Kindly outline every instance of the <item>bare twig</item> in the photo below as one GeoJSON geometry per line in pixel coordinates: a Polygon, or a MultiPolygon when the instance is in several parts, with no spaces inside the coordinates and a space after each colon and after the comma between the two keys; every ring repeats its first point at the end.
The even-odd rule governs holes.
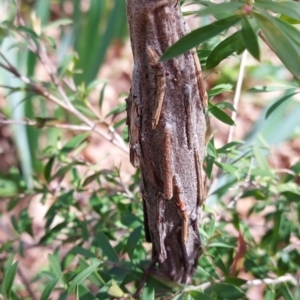
{"type": "Polygon", "coordinates": [[[15,75],[18,78],[30,87],[35,93],[40,95],[50,101],[61,107],[75,116],[89,127],[91,131],[93,131],[110,142],[118,147],[127,154],[128,152],[128,148],[119,135],[115,131],[113,132],[108,129],[108,133],[105,132],[98,127],[98,124],[93,122],[75,108],[70,101],[67,105],[66,103],[50,93],[42,86],[34,82],[29,78],[19,73],[19,71],[13,66],[10,63],[0,51],[0,55],[7,64],[0,63],[0,67],[15,75]]]}
{"type": "Polygon", "coordinates": [[[298,241],[294,243],[289,245],[283,249],[281,250],[284,252],[288,253],[294,250],[300,250],[300,241],[298,241]]]}
{"type": "MultiPolygon", "coordinates": [[[[276,278],[271,278],[259,279],[249,280],[244,284],[240,287],[244,288],[248,288],[251,287],[265,284],[268,285],[274,285],[289,282],[294,285],[298,285],[299,283],[299,278],[290,274],[286,274],[286,275],[276,278]]],[[[190,286],[184,289],[182,292],[186,293],[191,291],[200,290],[204,290],[211,286],[212,282],[205,282],[200,285],[196,286],[190,286]]],[[[222,279],[218,280],[213,281],[217,283],[218,283],[222,281],[222,279]]]]}
{"type": "Polygon", "coordinates": [[[32,300],[38,300],[38,298],[32,288],[30,283],[27,279],[27,278],[19,266],[18,270],[18,274],[21,280],[26,288],[27,291],[32,300]]]}
{"type": "Polygon", "coordinates": [[[141,292],[151,272],[154,268],[158,260],[158,256],[156,255],[152,260],[149,266],[144,272],[143,276],[139,285],[134,295],[132,296],[135,298],[139,298],[141,292]]]}
{"type": "MultiPolygon", "coordinates": [[[[89,131],[92,129],[88,126],[84,125],[78,125],[58,123],[50,122],[52,121],[48,122],[46,121],[44,125],[43,123],[43,127],[51,127],[69,130],[76,131],[89,131]]],[[[20,125],[37,126],[39,125],[38,122],[30,120],[25,120],[21,121],[17,120],[1,120],[0,118],[0,124],[13,125],[20,125]]]]}
{"type": "MultiPolygon", "coordinates": [[[[233,104],[235,111],[232,111],[231,119],[235,122],[237,114],[238,103],[239,103],[241,92],[244,74],[247,58],[247,51],[245,50],[242,56],[239,72],[237,83],[236,87],[235,94],[233,101],[233,104]]],[[[227,143],[228,143],[232,142],[235,126],[230,126],[230,128],[227,143]]]]}
{"type": "MultiPolygon", "coordinates": [[[[245,50],[242,56],[239,72],[236,88],[234,97],[233,102],[233,104],[235,111],[233,111],[231,117],[234,122],[235,122],[237,114],[238,103],[239,103],[241,92],[244,74],[247,58],[247,51],[245,50]]],[[[210,195],[212,191],[215,187],[218,181],[221,174],[221,169],[219,169],[213,181],[210,186],[209,190],[207,194],[210,195]]],[[[232,142],[235,128],[235,126],[230,126],[227,142],[228,143],[232,142]]],[[[222,158],[222,162],[226,161],[222,158]]]]}
{"type": "MultiPolygon", "coordinates": [[[[77,118],[90,127],[90,129],[98,134],[118,147],[125,152],[128,153],[128,148],[119,134],[115,131],[114,127],[108,124],[101,119],[102,125],[107,126],[108,134],[98,128],[97,129],[95,124],[83,114],[75,108],[62,87],[60,78],[58,78],[56,71],[56,67],[51,61],[47,53],[45,45],[42,40],[37,41],[33,41],[31,37],[19,31],[20,36],[29,41],[28,46],[31,51],[35,53],[48,74],[52,82],[57,88],[57,90],[63,100],[60,100],[56,97],[47,92],[46,89],[42,88],[25,77],[20,74],[9,62],[4,55],[0,53],[1,57],[3,58],[7,65],[0,64],[1,67],[12,73],[19,78],[26,84],[30,86],[34,91],[44,97],[60,106],[77,117],[77,118]]],[[[17,22],[21,25],[25,25],[20,12],[20,5],[17,8],[17,22]]]]}
{"type": "Polygon", "coordinates": [[[295,277],[290,274],[286,274],[286,275],[276,278],[270,278],[260,279],[248,280],[242,287],[246,288],[247,287],[257,286],[260,285],[264,284],[269,285],[274,285],[282,283],[289,282],[295,285],[299,284],[299,278],[295,277]]]}

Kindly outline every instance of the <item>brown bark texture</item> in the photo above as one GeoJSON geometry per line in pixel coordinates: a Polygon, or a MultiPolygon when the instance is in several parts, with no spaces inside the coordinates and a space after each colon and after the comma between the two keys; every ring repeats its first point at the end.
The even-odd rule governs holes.
{"type": "Polygon", "coordinates": [[[159,271],[174,281],[186,283],[196,269],[201,248],[201,241],[198,230],[200,211],[204,196],[202,163],[204,158],[205,146],[205,112],[207,104],[207,99],[198,58],[194,49],[182,55],[163,63],[158,61],[163,52],[179,39],[188,33],[189,29],[181,14],[177,0],[127,0],[127,13],[134,63],[131,92],[127,100],[127,122],[129,129],[130,153],[130,160],[134,167],[140,168],[141,174],[140,190],[143,198],[146,239],[153,244],[153,259],[157,259],[159,264],[159,271]]]}

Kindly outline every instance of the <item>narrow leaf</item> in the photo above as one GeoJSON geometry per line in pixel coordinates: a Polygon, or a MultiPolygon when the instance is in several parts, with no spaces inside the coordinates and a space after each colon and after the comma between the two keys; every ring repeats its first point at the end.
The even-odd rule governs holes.
{"type": "Polygon", "coordinates": [[[224,123],[232,126],[235,125],[234,121],[224,112],[216,106],[210,103],[209,104],[209,112],[213,115],[219,120],[224,123]]]}
{"type": "Polygon", "coordinates": [[[242,20],[242,25],[241,34],[243,41],[244,44],[246,48],[253,57],[259,61],[260,59],[260,53],[257,36],[249,21],[247,17],[243,17],[242,20]]]}
{"type": "Polygon", "coordinates": [[[100,232],[98,232],[95,237],[94,242],[97,246],[101,248],[104,254],[105,255],[109,258],[108,259],[114,262],[118,262],[119,260],[118,255],[113,247],[111,246],[107,237],[104,233],[100,232]]]}
{"type": "Polygon", "coordinates": [[[277,26],[278,22],[274,21],[274,18],[265,16],[257,13],[252,14],[255,18],[257,23],[261,29],[272,49],[280,59],[290,72],[298,78],[300,78],[300,56],[299,45],[295,43],[291,36],[297,34],[295,35],[299,35],[299,31],[298,31],[290,25],[286,23],[285,27],[284,32],[277,26]]]}
{"type": "Polygon", "coordinates": [[[236,286],[225,283],[217,283],[212,285],[212,290],[219,296],[223,298],[229,299],[231,300],[240,299],[245,297],[245,293],[240,289],[237,287],[236,286]]]}
{"type": "Polygon", "coordinates": [[[111,282],[111,285],[108,290],[107,293],[114,298],[122,298],[124,295],[124,293],[118,285],[113,279],[111,282]]]}
{"type": "Polygon", "coordinates": [[[50,265],[50,267],[52,271],[56,276],[59,280],[62,276],[62,273],[59,259],[58,254],[59,253],[54,253],[56,254],[50,254],[49,253],[48,258],[50,265]]]}
{"type": "Polygon", "coordinates": [[[52,156],[47,163],[44,168],[44,176],[48,184],[50,182],[51,176],[52,167],[56,157],[54,156],[52,156]]]}
{"type": "Polygon", "coordinates": [[[267,119],[280,105],[286,101],[291,99],[292,97],[293,96],[299,92],[294,92],[296,93],[289,94],[284,96],[277,101],[272,105],[269,108],[266,113],[265,118],[267,119]]]}
{"type": "Polygon", "coordinates": [[[276,13],[282,14],[296,20],[300,20],[300,4],[292,1],[272,1],[258,0],[260,1],[255,1],[254,7],[258,7],[263,9],[270,10],[276,13]]]}
{"type": "Polygon", "coordinates": [[[51,294],[59,280],[59,278],[55,278],[53,279],[49,282],[48,283],[45,288],[42,294],[40,299],[43,300],[48,300],[51,294]]]}
{"type": "Polygon", "coordinates": [[[260,169],[266,171],[270,171],[270,168],[267,161],[265,157],[266,157],[265,154],[262,153],[262,151],[259,146],[255,145],[253,147],[253,152],[256,159],[257,164],[260,169]]]}
{"type": "Polygon", "coordinates": [[[127,252],[131,260],[133,259],[133,255],[136,248],[138,242],[140,238],[142,229],[142,226],[139,226],[131,233],[127,241],[127,248],[126,246],[127,252]]]}
{"type": "Polygon", "coordinates": [[[103,101],[104,99],[104,94],[107,83],[105,82],[102,88],[101,89],[99,97],[99,104],[100,112],[102,112],[103,101]]]}
{"type": "Polygon", "coordinates": [[[17,272],[18,266],[18,262],[15,262],[15,263],[11,265],[5,269],[3,281],[2,286],[2,291],[10,300],[10,295],[14,280],[15,277],[17,272]]]}
{"type": "Polygon", "coordinates": [[[90,266],[82,271],[78,274],[76,276],[73,280],[71,284],[68,289],[68,295],[70,295],[80,283],[84,281],[90,274],[96,270],[100,263],[100,261],[94,261],[90,266]]]}
{"type": "Polygon", "coordinates": [[[190,294],[189,295],[195,300],[215,300],[212,298],[208,295],[202,292],[198,291],[192,291],[188,293],[190,294]]]}
{"type": "Polygon", "coordinates": [[[234,174],[237,170],[237,167],[234,166],[229,164],[223,163],[221,163],[217,161],[213,162],[221,169],[226,172],[230,174],[234,174]]]}
{"type": "Polygon", "coordinates": [[[71,151],[75,148],[79,146],[90,134],[91,133],[84,133],[76,136],[66,143],[64,147],[61,150],[61,152],[63,152],[67,153],[71,151]]]}
{"type": "Polygon", "coordinates": [[[182,38],[165,51],[163,55],[160,60],[165,61],[182,54],[196,46],[226,30],[237,23],[242,18],[239,16],[233,16],[217,21],[209,25],[200,28],[193,31],[182,38]]]}
{"type": "Polygon", "coordinates": [[[215,157],[211,156],[207,156],[206,159],[206,164],[205,169],[206,175],[207,175],[209,179],[211,179],[212,171],[215,160],[215,157]]]}
{"type": "Polygon", "coordinates": [[[43,31],[46,30],[56,28],[60,26],[64,26],[72,24],[74,22],[70,19],[65,18],[63,19],[59,19],[55,21],[44,27],[43,26],[43,31]]]}
{"type": "Polygon", "coordinates": [[[234,107],[231,103],[227,102],[220,102],[216,104],[217,107],[221,109],[225,109],[226,108],[231,110],[232,111],[236,111],[234,107]]]}
{"type": "Polygon", "coordinates": [[[247,91],[247,92],[254,93],[260,93],[269,92],[280,91],[294,89],[298,87],[291,85],[287,85],[285,86],[256,86],[248,90],[247,91]]]}
{"type": "Polygon", "coordinates": [[[224,11],[228,12],[229,11],[233,13],[244,5],[243,3],[239,2],[223,2],[225,3],[215,4],[208,7],[198,11],[197,14],[199,16],[203,16],[213,14],[224,13],[224,11]]]}
{"type": "Polygon", "coordinates": [[[223,60],[232,54],[236,51],[238,41],[241,41],[241,31],[237,31],[237,32],[233,34],[224,40],[215,47],[209,55],[206,62],[206,69],[211,69],[215,67],[223,60]]]}
{"type": "Polygon", "coordinates": [[[147,285],[143,290],[141,295],[141,299],[150,300],[155,300],[155,290],[153,286],[151,285],[152,286],[147,285]]]}
{"type": "Polygon", "coordinates": [[[221,93],[226,92],[232,92],[232,87],[234,87],[230,84],[220,84],[213,87],[213,88],[208,91],[208,94],[209,98],[210,98],[221,93]]]}

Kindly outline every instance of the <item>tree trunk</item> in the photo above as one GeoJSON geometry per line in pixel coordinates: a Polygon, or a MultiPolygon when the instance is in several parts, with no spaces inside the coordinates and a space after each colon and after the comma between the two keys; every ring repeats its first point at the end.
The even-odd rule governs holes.
{"type": "Polygon", "coordinates": [[[127,123],[129,127],[130,153],[130,159],[133,166],[141,168],[141,190],[144,206],[145,229],[147,241],[152,242],[153,246],[153,259],[158,259],[160,271],[174,281],[186,283],[197,267],[198,258],[201,250],[201,242],[198,230],[198,224],[200,216],[200,208],[203,202],[204,196],[202,163],[204,158],[205,140],[205,112],[207,100],[198,58],[195,50],[191,50],[185,54],[163,63],[159,62],[159,58],[164,51],[180,38],[189,32],[188,27],[182,17],[177,0],[127,0],[127,12],[134,62],[134,66],[131,91],[127,100],[127,123]]]}

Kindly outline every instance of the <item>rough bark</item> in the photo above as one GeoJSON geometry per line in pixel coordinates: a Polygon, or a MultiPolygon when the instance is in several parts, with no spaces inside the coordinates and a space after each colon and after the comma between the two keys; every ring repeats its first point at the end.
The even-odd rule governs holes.
{"type": "Polygon", "coordinates": [[[204,197],[202,163],[204,157],[205,141],[205,110],[207,101],[199,63],[195,50],[191,50],[185,54],[163,63],[158,61],[162,53],[177,40],[189,32],[188,26],[183,20],[177,0],[127,0],[127,12],[134,62],[131,92],[127,100],[127,123],[129,127],[130,153],[130,159],[133,166],[141,168],[141,190],[144,206],[145,228],[147,240],[153,244],[153,257],[158,259],[160,271],[174,281],[187,282],[197,266],[198,258],[201,251],[201,241],[198,230],[198,224],[200,216],[200,210],[204,197]]]}

